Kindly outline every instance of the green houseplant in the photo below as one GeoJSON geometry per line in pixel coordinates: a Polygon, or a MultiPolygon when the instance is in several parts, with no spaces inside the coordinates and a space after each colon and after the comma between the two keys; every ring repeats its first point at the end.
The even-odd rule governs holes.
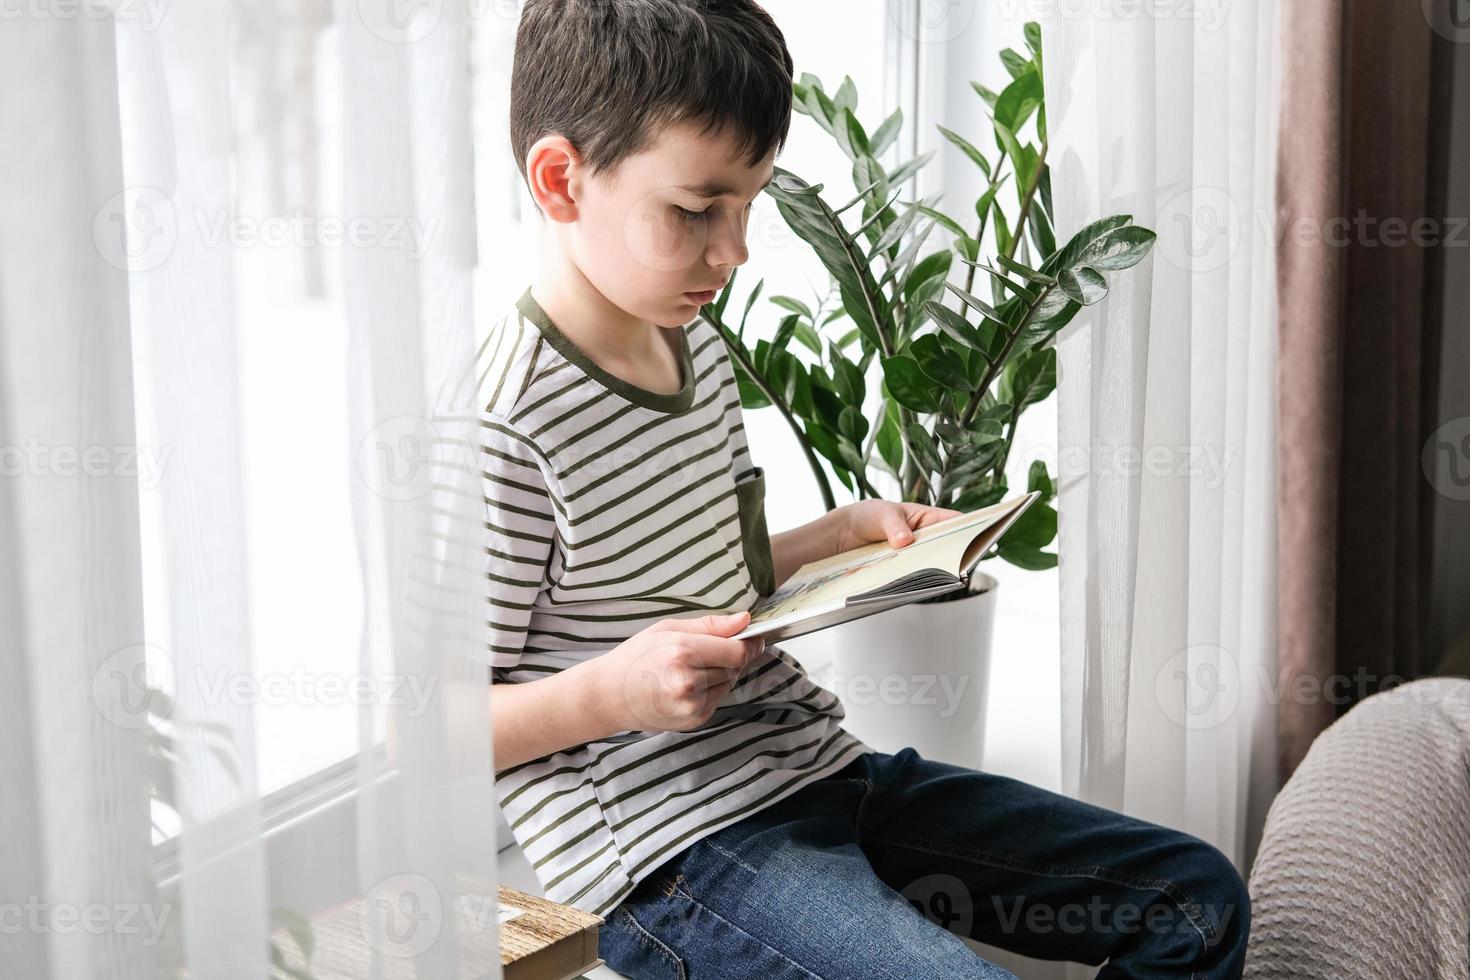
{"type": "MultiPolygon", "coordinates": [[[[1156,237],[1123,214],[1095,221],[1058,249],[1053,228],[1039,24],[1025,26],[1026,55],[1007,48],[1000,55],[1011,80],[999,93],[972,85],[988,110],[995,149],[987,152],[960,134],[938,127],[985,175],[985,189],[964,221],[935,209],[940,195],[903,201],[904,188],[934,154],[928,152],[887,170],[878,159],[893,145],[903,120],[897,111],[870,132],[857,118],[858,93],[850,77],[830,96],[818,78],[806,74],[794,87],[795,107],[828,133],[851,161],[855,196],[840,205],[827,202],[824,190],[779,167],[768,190],[790,230],[812,248],[830,276],[831,288],[808,303],[787,295],[768,298],[783,313],[773,337],[746,344],[746,326],[765,281],[751,290],[737,323],[729,306],[735,278],[701,314],[721,332],[734,361],[743,408],[775,407],[795,434],[829,510],[837,505],[827,470],[856,497],[878,496],[871,475],[880,471],[899,483],[902,499],[971,511],[1007,496],[1006,468],[1021,414],[1053,393],[1056,381],[1055,335],[1085,306],[1099,302],[1108,291],[1107,274],[1130,268],[1146,257],[1156,237]],[[874,411],[867,407],[873,362],[881,374],[874,411]],[[936,227],[951,237],[947,247],[926,249],[936,227]],[[799,357],[791,342],[804,346],[816,362],[799,357]],[[994,257],[981,257],[986,242],[994,244],[994,257]]],[[[1054,482],[1043,461],[1030,466],[1027,488],[1043,494],[992,553],[1029,570],[1055,566],[1056,554],[1045,550],[1055,538],[1054,482]]]]}
{"type": "MultiPolygon", "coordinates": [[[[238,764],[233,752],[233,735],[229,726],[217,721],[182,723],[175,720],[175,705],[171,696],[161,689],[152,686],[145,688],[147,724],[141,731],[146,740],[146,769],[151,803],[181,818],[188,816],[186,809],[177,796],[175,774],[183,763],[178,750],[177,730],[181,727],[192,729],[218,765],[237,785],[240,779],[238,764]]],[[[265,980],[316,980],[310,969],[315,940],[312,924],[306,916],[287,908],[273,906],[268,913],[271,926],[285,929],[295,945],[295,950],[279,945],[273,936],[266,939],[270,961],[265,980]]],[[[168,918],[162,940],[161,956],[168,975],[184,979],[190,972],[183,963],[182,917],[175,915],[168,918]]],[[[155,813],[150,815],[155,844],[165,836],[155,813]]]]}

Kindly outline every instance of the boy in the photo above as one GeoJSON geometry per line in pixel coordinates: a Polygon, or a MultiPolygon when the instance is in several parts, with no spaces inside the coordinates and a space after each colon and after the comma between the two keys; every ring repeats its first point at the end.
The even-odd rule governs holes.
{"type": "Polygon", "coordinates": [[[525,0],[517,41],[511,95],[511,144],[544,223],[541,273],[485,339],[477,364],[490,561],[487,568],[493,734],[499,803],[549,897],[605,916],[600,955],[627,977],[878,977],[1011,976],[968,948],[961,935],[1040,957],[1108,964],[1104,976],[1239,977],[1245,945],[1248,899],[1230,861],[1203,841],[1011,780],[923,759],[912,750],[879,754],[842,729],[843,707],[778,646],[732,638],[748,623],[748,607],[805,562],[875,540],[907,545],[914,529],[953,515],[950,510],[873,499],[845,505],[804,526],[770,537],[763,518],[764,475],[747,448],[732,368],[719,334],[697,315],[745,260],[749,206],[768,181],[790,125],[792,62],[777,26],[752,0],[525,0]]]}

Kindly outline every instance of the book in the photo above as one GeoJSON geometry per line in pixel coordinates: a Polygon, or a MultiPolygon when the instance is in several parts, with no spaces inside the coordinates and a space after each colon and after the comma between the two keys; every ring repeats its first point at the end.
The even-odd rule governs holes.
{"type": "MultiPolygon", "coordinates": [[[[504,980],[573,980],[605,962],[598,957],[598,934],[604,918],[499,884],[492,900],[486,881],[456,872],[457,899],[452,909],[440,908],[417,891],[401,893],[380,884],[367,899],[352,899],[309,917],[314,943],[308,970],[314,980],[361,980],[372,975],[387,980],[406,980],[421,975],[412,954],[452,929],[459,956],[458,977],[468,980],[493,977],[497,961],[504,980]],[[370,940],[369,917],[381,918],[382,937],[376,949],[370,940]],[[495,914],[495,929],[490,928],[490,912],[495,914]],[[498,943],[490,941],[498,933],[498,943]]],[[[286,965],[302,971],[308,967],[289,931],[283,927],[272,933],[286,965]]]]}
{"type": "Polygon", "coordinates": [[[752,606],[750,623],[736,638],[764,637],[769,641],[791,638],[966,587],[975,568],[990,549],[1042,493],[1031,492],[918,529],[910,543],[898,549],[885,542],[876,542],[802,565],[770,595],[761,598],[752,606]]]}
{"type": "Polygon", "coordinates": [[[502,885],[499,889],[500,948],[504,980],[564,980],[579,977],[586,971],[604,963],[598,956],[598,933],[602,918],[568,906],[558,904],[502,885]]]}

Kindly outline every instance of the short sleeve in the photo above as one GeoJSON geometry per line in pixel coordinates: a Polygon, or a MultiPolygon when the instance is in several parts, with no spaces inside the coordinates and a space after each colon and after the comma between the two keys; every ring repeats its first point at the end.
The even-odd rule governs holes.
{"type": "Polygon", "coordinates": [[[555,504],[540,463],[540,454],[533,443],[503,419],[482,413],[480,420],[481,480],[485,504],[487,562],[485,572],[489,634],[489,661],[493,680],[504,679],[495,668],[511,668],[521,662],[534,603],[548,580],[548,569],[556,533],[555,504]]]}
{"type": "Polygon", "coordinates": [[[755,464],[749,448],[733,363],[721,337],[716,342],[719,348],[716,372],[721,381],[726,409],[726,421],[731,458],[731,474],[734,486],[745,563],[755,592],[763,596],[772,594],[776,587],[773,556],[764,507],[766,489],[764,469],[755,464]]]}
{"type": "Polygon", "coordinates": [[[736,379],[736,369],[727,349],[723,337],[717,334],[714,343],[717,349],[715,372],[721,383],[721,396],[726,412],[726,426],[730,451],[732,479],[738,485],[755,479],[760,470],[754,463],[749,449],[739,391],[736,379]]]}

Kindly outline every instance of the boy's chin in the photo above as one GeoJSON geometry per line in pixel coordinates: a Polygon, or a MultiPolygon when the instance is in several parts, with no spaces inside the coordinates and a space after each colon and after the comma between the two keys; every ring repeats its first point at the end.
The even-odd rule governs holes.
{"type": "Polygon", "coordinates": [[[662,311],[657,315],[649,317],[649,321],[658,326],[668,328],[681,327],[698,318],[701,308],[692,303],[679,301],[674,303],[670,308],[662,311]]]}

